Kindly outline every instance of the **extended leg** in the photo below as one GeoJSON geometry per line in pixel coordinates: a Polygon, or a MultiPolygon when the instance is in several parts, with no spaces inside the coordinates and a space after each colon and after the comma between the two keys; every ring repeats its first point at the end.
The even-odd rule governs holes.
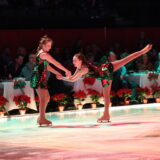
{"type": "Polygon", "coordinates": [[[118,60],[114,62],[112,62],[112,63],[114,67],[114,71],[115,71],[121,67],[122,66],[135,59],[143,54],[147,53],[152,47],[153,46],[149,44],[149,45],[146,46],[146,47],[139,51],[135,52],[124,58],[120,60],[118,60]]]}

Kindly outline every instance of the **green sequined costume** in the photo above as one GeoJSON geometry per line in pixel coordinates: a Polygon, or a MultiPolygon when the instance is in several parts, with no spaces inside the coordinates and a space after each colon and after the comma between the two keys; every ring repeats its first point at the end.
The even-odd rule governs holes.
{"type": "Polygon", "coordinates": [[[42,60],[38,55],[36,59],[36,64],[35,64],[33,73],[31,77],[30,84],[31,87],[36,89],[40,87],[41,88],[47,89],[47,78],[46,80],[47,73],[47,69],[48,61],[44,60],[42,60]]]}
{"type": "Polygon", "coordinates": [[[110,82],[109,81],[113,79],[113,69],[114,71],[113,66],[113,64],[111,63],[105,63],[107,64],[103,64],[99,66],[95,66],[95,68],[97,71],[96,75],[94,72],[90,72],[85,76],[87,77],[91,77],[95,78],[99,80],[101,80],[103,88],[104,87],[105,87],[109,86],[110,82]]]}

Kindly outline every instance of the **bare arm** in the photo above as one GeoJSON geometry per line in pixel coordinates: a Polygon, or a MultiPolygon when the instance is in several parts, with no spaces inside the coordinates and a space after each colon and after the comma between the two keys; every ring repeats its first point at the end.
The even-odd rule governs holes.
{"type": "Polygon", "coordinates": [[[61,75],[59,72],[54,69],[48,64],[47,66],[47,70],[48,70],[54,74],[57,75],[61,75]]]}
{"type": "MultiPolygon", "coordinates": [[[[51,57],[48,53],[41,53],[40,56],[41,59],[46,60],[50,63],[51,63],[57,67],[58,68],[62,70],[67,73],[67,72],[71,72],[70,71],[66,69],[66,68],[53,58],[52,59],[52,55],[51,57]]],[[[68,76],[69,76],[69,75],[68,74],[68,76]]]]}
{"type": "Polygon", "coordinates": [[[88,68],[84,68],[79,71],[77,69],[76,72],[71,76],[69,78],[65,77],[61,77],[60,79],[71,82],[74,82],[84,75],[88,73],[88,68]]]}

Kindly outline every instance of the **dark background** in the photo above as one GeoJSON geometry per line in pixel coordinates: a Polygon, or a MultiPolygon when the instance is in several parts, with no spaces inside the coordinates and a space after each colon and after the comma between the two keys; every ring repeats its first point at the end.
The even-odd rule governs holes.
{"type": "Polygon", "coordinates": [[[51,28],[78,28],[87,27],[91,28],[96,27],[105,27],[103,26],[112,27],[151,27],[160,26],[159,16],[160,14],[159,10],[160,6],[160,0],[6,0],[4,4],[0,2],[0,29],[33,29],[44,28],[42,29],[51,28]]]}

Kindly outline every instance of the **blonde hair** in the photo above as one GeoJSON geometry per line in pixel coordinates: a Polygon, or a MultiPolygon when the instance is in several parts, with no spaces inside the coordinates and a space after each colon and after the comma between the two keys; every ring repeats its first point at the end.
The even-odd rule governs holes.
{"type": "Polygon", "coordinates": [[[37,47],[37,52],[42,49],[42,45],[47,44],[45,43],[52,42],[53,44],[53,40],[49,37],[47,35],[43,35],[45,36],[42,36],[39,42],[38,49],[37,47]]]}

